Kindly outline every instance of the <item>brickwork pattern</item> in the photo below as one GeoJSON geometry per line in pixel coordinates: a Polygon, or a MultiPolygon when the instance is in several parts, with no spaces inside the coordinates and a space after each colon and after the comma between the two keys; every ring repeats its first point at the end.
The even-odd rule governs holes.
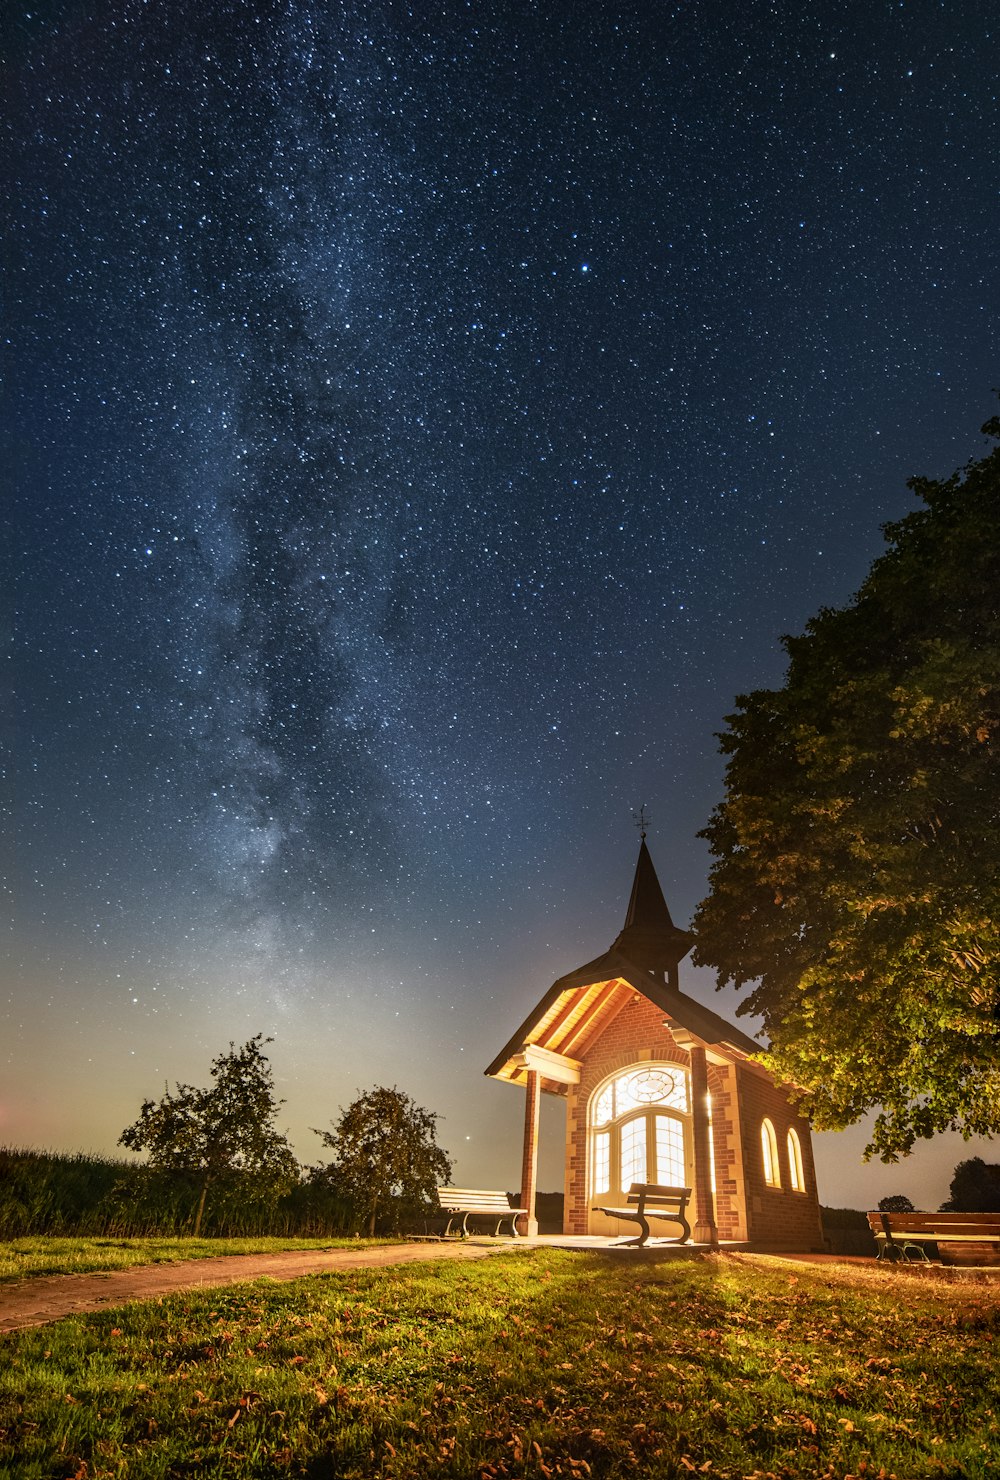
{"type": "Polygon", "coordinates": [[[738,1105],[742,1132],[749,1240],[754,1244],[789,1251],[822,1251],[824,1247],[809,1125],[792,1104],[787,1092],[760,1071],[743,1064],[737,1065],[738,1105]],[[775,1127],[781,1188],[765,1184],[760,1125],[767,1116],[775,1127]],[[805,1188],[804,1192],[792,1191],[786,1134],[791,1127],[797,1132],[801,1149],[805,1188]]]}
{"type": "Polygon", "coordinates": [[[710,1064],[708,1077],[712,1106],[712,1127],[716,1181],[715,1213],[719,1239],[723,1241],[740,1241],[746,1238],[746,1220],[742,1203],[742,1164],[739,1154],[737,1114],[735,1103],[735,1074],[733,1069],[710,1064]]]}

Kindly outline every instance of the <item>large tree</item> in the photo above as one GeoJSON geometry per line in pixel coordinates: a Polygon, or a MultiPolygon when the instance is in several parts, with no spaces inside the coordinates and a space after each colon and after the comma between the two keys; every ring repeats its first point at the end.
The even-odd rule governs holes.
{"type": "Polygon", "coordinates": [[[447,1183],[451,1172],[450,1158],[436,1143],[436,1115],[417,1106],[411,1098],[397,1088],[376,1087],[359,1096],[341,1115],[331,1131],[317,1131],[326,1146],[335,1153],[332,1162],[314,1171],[314,1179],[327,1181],[352,1207],[372,1235],[379,1215],[387,1213],[396,1228],[402,1215],[412,1215],[434,1201],[436,1186],[447,1183]]]}
{"type": "Polygon", "coordinates": [[[178,1083],[173,1094],[168,1089],[160,1101],[145,1100],[139,1118],[120,1135],[119,1143],[133,1150],[148,1152],[148,1165],[155,1170],[182,1174],[192,1179],[199,1190],[192,1235],[199,1236],[208,1192],[212,1184],[237,1176],[243,1178],[251,1190],[276,1195],[289,1189],[298,1180],[299,1168],[286,1138],[273,1124],[281,1101],[275,1097],[272,1068],[262,1046],[271,1041],[258,1034],[238,1048],[231,1043],[228,1051],[215,1059],[210,1070],[214,1083],[206,1089],[178,1083]]]}
{"type": "MultiPolygon", "coordinates": [[[[817,1128],[840,1129],[880,1106],[868,1152],[889,1162],[945,1128],[988,1136],[1000,1126],[1000,447],[948,479],[910,481],[923,506],[885,529],[888,547],[849,606],[820,611],[800,637],[784,639],[790,660],[784,687],[741,696],[721,743],[727,757],[726,794],[704,832],[714,857],[708,896],[696,914],[696,962],[716,968],[720,982],[752,987],[740,1010],[761,1015],[771,1042],[766,1061],[779,1076],[800,1087],[817,1128]]],[[[1000,438],[1000,417],[982,430],[1000,438]]]]}
{"type": "Polygon", "coordinates": [[[941,1211],[1000,1213],[1000,1164],[988,1164],[980,1156],[962,1161],[957,1165],[951,1182],[949,1199],[941,1206],[941,1211]]]}

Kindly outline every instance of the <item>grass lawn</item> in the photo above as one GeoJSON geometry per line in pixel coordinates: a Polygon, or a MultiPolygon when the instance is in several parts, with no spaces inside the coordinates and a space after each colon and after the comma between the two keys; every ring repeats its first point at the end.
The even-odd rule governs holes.
{"type": "Polygon", "coordinates": [[[886,1269],[782,1264],[735,1256],[687,1262],[636,1262],[589,1253],[525,1250],[470,1264],[430,1263],[185,1294],[0,1338],[0,1474],[13,1477],[277,1477],[455,1477],[689,1477],[949,1477],[996,1477],[1000,1460],[1000,1287],[920,1280],[886,1269]]]}
{"type": "Polygon", "coordinates": [[[272,1238],[195,1239],[191,1238],[24,1237],[0,1244],[0,1283],[47,1275],[113,1271],[141,1265],[233,1255],[344,1247],[357,1248],[387,1240],[272,1238]]]}

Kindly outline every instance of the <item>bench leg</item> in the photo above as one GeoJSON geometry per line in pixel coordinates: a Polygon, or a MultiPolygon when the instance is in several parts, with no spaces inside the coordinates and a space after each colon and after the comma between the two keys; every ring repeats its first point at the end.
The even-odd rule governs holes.
{"type": "Polygon", "coordinates": [[[629,1239],[622,1242],[618,1247],[644,1247],[648,1241],[650,1234],[649,1223],[642,1213],[636,1213],[635,1218],[640,1226],[641,1232],[638,1238],[629,1239]]]}
{"type": "Polygon", "coordinates": [[[925,1249],[922,1244],[916,1244],[909,1242],[904,1244],[902,1252],[902,1260],[905,1262],[920,1262],[931,1263],[925,1249]]]}

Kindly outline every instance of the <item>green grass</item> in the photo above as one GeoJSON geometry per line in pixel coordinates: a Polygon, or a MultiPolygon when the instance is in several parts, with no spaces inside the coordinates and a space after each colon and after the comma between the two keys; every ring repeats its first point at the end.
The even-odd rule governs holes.
{"type": "Polygon", "coordinates": [[[59,1323],[0,1340],[0,1474],[21,1480],[55,1477],[272,1477],[497,1480],[501,1477],[727,1477],[731,1480],[895,1476],[900,1480],[986,1480],[997,1475],[1000,1415],[996,1354],[1000,1327],[1000,1288],[918,1280],[889,1270],[785,1265],[735,1257],[686,1262],[631,1262],[590,1253],[508,1252],[477,1264],[424,1264],[187,1294],[59,1323]]]}
{"type": "Polygon", "coordinates": [[[27,1237],[0,1244],[0,1283],[41,1276],[119,1270],[135,1266],[232,1255],[346,1247],[354,1249],[387,1240],[361,1240],[350,1238],[279,1238],[275,1237],[194,1239],[190,1238],[85,1238],[27,1237]]]}

